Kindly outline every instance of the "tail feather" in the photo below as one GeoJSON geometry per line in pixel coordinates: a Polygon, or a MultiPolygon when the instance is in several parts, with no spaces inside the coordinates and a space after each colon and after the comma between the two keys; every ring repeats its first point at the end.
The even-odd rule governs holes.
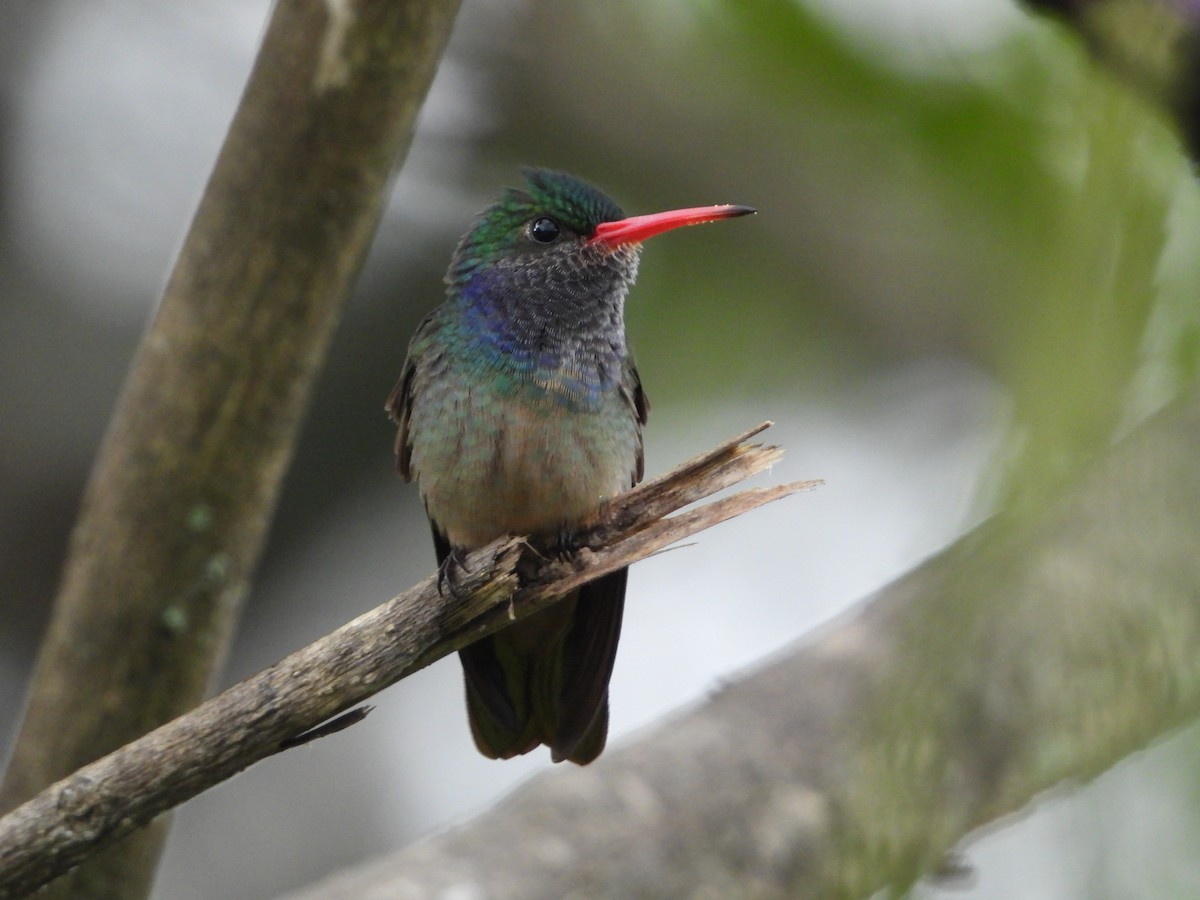
{"type": "Polygon", "coordinates": [[[491,758],[505,759],[530,751],[539,744],[538,739],[529,734],[530,718],[526,710],[517,708],[512,698],[521,696],[520,692],[511,690],[505,671],[497,656],[494,638],[488,637],[461,650],[459,654],[463,668],[469,717],[473,738],[480,751],[491,758]]]}
{"type": "Polygon", "coordinates": [[[608,718],[608,688],[620,632],[627,572],[623,569],[591,582],[544,610],[460,651],[465,677],[467,701],[472,733],[479,750],[488,757],[505,759],[528,752],[543,743],[550,746],[554,761],[569,760],[583,765],[595,759],[605,747],[608,718]]]}
{"type": "Polygon", "coordinates": [[[628,570],[623,568],[579,588],[572,619],[572,626],[565,635],[562,662],[561,688],[559,693],[557,725],[553,740],[549,742],[555,759],[570,759],[583,764],[595,758],[603,749],[607,732],[608,690],[620,635],[628,570]],[[594,747],[594,752],[584,752],[584,744],[594,747]]]}

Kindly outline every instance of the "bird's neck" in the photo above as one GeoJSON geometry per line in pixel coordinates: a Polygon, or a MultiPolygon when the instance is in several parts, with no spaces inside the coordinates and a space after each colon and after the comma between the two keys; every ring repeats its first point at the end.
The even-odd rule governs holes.
{"type": "Polygon", "coordinates": [[[479,276],[451,299],[465,338],[462,350],[486,360],[490,370],[515,389],[583,408],[599,403],[601,397],[619,383],[628,356],[623,315],[626,286],[620,283],[602,294],[547,290],[554,285],[515,284],[479,276]]]}
{"type": "Polygon", "coordinates": [[[597,290],[583,290],[574,285],[560,285],[548,280],[522,282],[518,280],[491,277],[484,273],[468,283],[455,300],[459,315],[469,330],[487,338],[499,348],[507,352],[551,358],[581,353],[596,355],[625,355],[624,304],[627,286],[620,282],[596,286],[597,290]]]}

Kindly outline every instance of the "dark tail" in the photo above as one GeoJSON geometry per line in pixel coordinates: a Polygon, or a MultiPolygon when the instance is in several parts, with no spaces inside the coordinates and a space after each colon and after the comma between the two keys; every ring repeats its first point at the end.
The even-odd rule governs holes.
{"type": "Polygon", "coordinates": [[[529,752],[541,744],[549,745],[555,763],[566,759],[581,765],[593,761],[605,747],[608,719],[608,689],[620,633],[627,576],[626,568],[592,581],[538,613],[459,651],[464,670],[470,726],[478,749],[486,756],[504,759],[529,752]]]}

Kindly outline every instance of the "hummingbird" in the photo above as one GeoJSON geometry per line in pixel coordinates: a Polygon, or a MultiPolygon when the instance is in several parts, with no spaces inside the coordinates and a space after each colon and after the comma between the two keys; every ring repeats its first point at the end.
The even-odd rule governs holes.
{"type": "MultiPolygon", "coordinates": [[[[406,481],[416,480],[431,526],[440,575],[444,581],[463,554],[508,534],[562,549],[614,497],[640,482],[644,468],[642,432],[650,407],[626,340],[623,305],[636,276],[642,240],[671,229],[753,213],[749,206],[719,205],[628,217],[611,198],[578,177],[549,169],[523,168],[524,187],[508,189],[480,215],[458,244],[445,277],[446,297],[417,327],[398,381],[384,407],[398,427],[394,447],[398,472],[406,481]]],[[[620,569],[568,593],[544,609],[460,650],[470,727],[477,748],[488,758],[508,759],[547,744],[554,762],[591,763],[604,749],[608,723],[608,692],[621,626],[628,569],[620,569]]]]}

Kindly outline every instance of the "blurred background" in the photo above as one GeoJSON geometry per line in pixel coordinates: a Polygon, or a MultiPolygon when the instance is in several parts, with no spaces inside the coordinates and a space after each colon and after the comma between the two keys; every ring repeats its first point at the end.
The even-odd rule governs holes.
{"type": "MultiPolygon", "coordinates": [[[[757,218],[659,237],[648,245],[628,311],[630,335],[654,410],[647,435],[647,471],[654,474],[768,417],[789,454],[770,479],[825,478],[825,487],[734,521],[634,568],[612,696],[614,744],[810,632],[1002,506],[1035,504],[1195,376],[1200,353],[1200,195],[1165,120],[1090,64],[1072,34],[1003,0],[609,0],[468,0],[317,393],[224,685],[256,671],[430,573],[434,557],[416,490],[393,475],[392,429],[381,411],[418,318],[440,300],[443,268],[469,219],[528,163],[563,168],[595,181],[632,213],[725,201],[758,206],[757,218]]],[[[148,320],[244,84],[268,9],[266,1],[10,0],[0,14],[0,749],[9,747],[84,480],[138,337],[148,320]]],[[[538,754],[501,765],[478,757],[467,732],[458,665],[448,659],[380,695],[366,724],[262,764],[179,810],[156,896],[178,900],[269,897],[473,815],[549,762],[538,754]]],[[[969,885],[919,885],[917,898],[1185,897],[1200,894],[1198,732],[1178,735],[1081,789],[1046,798],[1035,811],[968,844],[969,885]]]]}

